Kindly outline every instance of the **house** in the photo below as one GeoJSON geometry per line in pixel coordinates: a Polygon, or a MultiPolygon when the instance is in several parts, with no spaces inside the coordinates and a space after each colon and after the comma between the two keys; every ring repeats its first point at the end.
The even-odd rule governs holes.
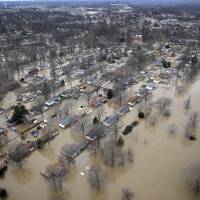
{"type": "Polygon", "coordinates": [[[66,167],[62,164],[60,163],[56,163],[49,165],[46,171],[40,172],[41,175],[47,179],[49,179],[53,176],[52,175],[48,169],[49,167],[49,169],[53,168],[56,174],[54,175],[57,176],[62,177],[66,175],[67,171],[66,167]]]}
{"type": "Polygon", "coordinates": [[[90,95],[95,92],[99,90],[99,88],[93,85],[91,85],[86,82],[81,84],[77,86],[76,85],[76,89],[78,89],[81,93],[90,95]]]}
{"type": "Polygon", "coordinates": [[[105,102],[106,102],[107,99],[105,99],[107,98],[101,95],[99,95],[94,97],[93,96],[92,100],[91,100],[89,105],[92,107],[96,107],[95,108],[101,105],[105,102]]]}
{"type": "Polygon", "coordinates": [[[63,128],[67,128],[69,126],[73,124],[77,121],[77,116],[65,116],[65,117],[61,119],[59,123],[59,127],[63,128]]]}
{"type": "Polygon", "coordinates": [[[145,86],[144,88],[140,88],[138,94],[137,95],[142,99],[151,93],[150,89],[149,91],[145,86]]]}
{"type": "Polygon", "coordinates": [[[31,69],[28,73],[28,74],[31,78],[32,77],[36,75],[37,75],[38,71],[39,71],[38,68],[35,68],[31,69]]]}
{"type": "Polygon", "coordinates": [[[35,76],[34,78],[28,81],[28,82],[30,85],[32,87],[40,89],[42,85],[46,80],[46,78],[39,76],[35,76]]]}
{"type": "Polygon", "coordinates": [[[55,104],[60,102],[60,97],[58,96],[54,96],[56,97],[53,97],[46,101],[45,103],[47,106],[51,106],[55,104]]]}
{"type": "Polygon", "coordinates": [[[60,96],[64,98],[68,98],[66,99],[72,98],[77,99],[79,96],[80,92],[77,90],[79,89],[73,88],[69,89],[68,89],[61,93],[60,96]]]}
{"type": "Polygon", "coordinates": [[[77,111],[78,116],[82,117],[83,116],[87,115],[93,111],[92,109],[86,106],[82,107],[81,105],[78,109],[78,113],[77,111]]]}
{"type": "Polygon", "coordinates": [[[56,129],[54,129],[49,132],[50,133],[45,134],[38,138],[37,142],[37,146],[40,147],[50,140],[51,140],[56,137],[59,133],[56,129]]]}
{"type": "Polygon", "coordinates": [[[11,118],[6,121],[9,128],[10,127],[17,125],[17,121],[13,118],[11,118]]]}
{"type": "Polygon", "coordinates": [[[94,141],[98,138],[97,137],[101,138],[105,136],[104,129],[102,126],[103,125],[98,125],[100,126],[95,126],[91,129],[90,130],[86,135],[85,138],[89,141],[94,141]]]}
{"type": "Polygon", "coordinates": [[[80,143],[78,144],[71,144],[68,148],[66,152],[65,150],[65,155],[63,156],[67,156],[71,159],[74,159],[86,148],[87,144],[85,143],[80,143]]]}
{"type": "Polygon", "coordinates": [[[139,96],[133,96],[128,99],[128,103],[127,104],[131,106],[133,106],[137,103],[139,102],[139,96]]]}
{"type": "Polygon", "coordinates": [[[23,152],[23,157],[26,157],[27,156],[36,149],[36,143],[33,141],[29,141],[25,144],[21,144],[21,147],[20,151],[23,152]]]}
{"type": "Polygon", "coordinates": [[[129,108],[129,106],[127,105],[122,106],[118,111],[117,109],[117,114],[122,115],[120,116],[124,115],[130,111],[129,108]]]}
{"type": "Polygon", "coordinates": [[[111,126],[119,120],[120,116],[118,113],[113,113],[113,114],[109,116],[104,119],[103,124],[106,126],[111,126]]]}
{"type": "Polygon", "coordinates": [[[156,83],[150,83],[146,85],[146,89],[150,90],[151,91],[157,88],[157,87],[156,83]]]}

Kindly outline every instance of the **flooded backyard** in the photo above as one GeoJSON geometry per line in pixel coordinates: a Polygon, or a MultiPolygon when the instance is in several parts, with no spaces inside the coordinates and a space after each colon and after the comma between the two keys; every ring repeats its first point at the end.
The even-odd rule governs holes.
{"type": "MultiPolygon", "coordinates": [[[[123,188],[128,188],[135,193],[135,200],[142,200],[147,199],[152,200],[159,199],[166,200],[170,199],[175,200],[191,200],[196,199],[190,191],[186,182],[186,177],[185,172],[190,166],[199,162],[200,141],[198,134],[196,142],[185,139],[184,134],[185,125],[192,111],[196,111],[200,112],[199,102],[200,96],[199,87],[200,89],[200,79],[194,83],[181,95],[177,95],[174,87],[167,89],[160,87],[153,92],[153,101],[158,97],[163,96],[172,98],[171,115],[168,119],[160,116],[155,126],[150,126],[146,119],[139,120],[140,124],[134,129],[132,133],[123,137],[125,141],[125,149],[129,146],[133,147],[134,153],[134,161],[123,166],[118,166],[111,168],[104,166],[107,176],[106,186],[99,192],[92,190],[87,181],[88,168],[94,163],[95,159],[94,157],[89,150],[86,150],[77,157],[75,166],[72,166],[70,172],[67,176],[63,184],[63,195],[57,194],[52,188],[48,181],[40,174],[48,164],[55,163],[59,155],[61,147],[66,143],[72,144],[77,141],[75,131],[73,129],[59,129],[60,134],[41,150],[37,150],[23,161],[23,170],[11,163],[5,176],[0,179],[0,185],[8,190],[9,196],[8,200],[18,200],[27,199],[31,200],[40,199],[62,199],[75,200],[79,199],[90,200],[104,200],[121,199],[123,188]],[[186,113],[183,107],[185,100],[190,96],[191,98],[191,110],[186,113]],[[177,127],[176,133],[169,133],[169,126],[174,123],[177,127]]],[[[122,118],[123,130],[126,125],[138,119],[138,108],[134,107],[132,111],[127,114],[122,118]]],[[[113,111],[110,107],[106,112],[113,111]]],[[[133,86],[133,91],[136,89],[133,86]]],[[[98,161],[98,156],[96,159],[98,161]]]]}

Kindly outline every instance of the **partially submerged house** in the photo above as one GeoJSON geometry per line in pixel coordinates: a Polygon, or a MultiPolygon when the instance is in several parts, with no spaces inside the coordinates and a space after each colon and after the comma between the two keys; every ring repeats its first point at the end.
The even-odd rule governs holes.
{"type": "Polygon", "coordinates": [[[54,172],[54,176],[59,177],[57,176],[61,177],[65,176],[67,173],[67,168],[62,164],[58,162],[59,163],[56,163],[52,164],[47,167],[47,170],[41,172],[39,173],[47,179],[53,178],[52,177],[51,168],[55,169],[53,170],[54,172]]]}
{"type": "Polygon", "coordinates": [[[38,138],[37,143],[37,147],[41,147],[42,146],[49,141],[56,137],[59,133],[57,129],[54,129],[50,131],[49,132],[44,134],[38,138]]]}
{"type": "Polygon", "coordinates": [[[140,88],[138,94],[137,92],[137,96],[138,96],[142,99],[149,95],[149,94],[152,92],[145,87],[147,86],[140,88]]]}
{"type": "Polygon", "coordinates": [[[39,76],[35,76],[34,78],[28,81],[28,82],[30,85],[32,87],[36,89],[40,89],[42,85],[46,80],[46,78],[44,77],[39,76]]]}
{"type": "Polygon", "coordinates": [[[64,128],[66,128],[70,126],[75,123],[78,119],[77,120],[77,116],[69,116],[69,115],[64,117],[60,120],[59,125],[59,127],[64,128]]]}
{"type": "Polygon", "coordinates": [[[86,106],[81,107],[83,106],[81,106],[77,109],[79,110],[76,112],[79,117],[83,117],[83,116],[87,115],[93,111],[92,109],[86,106]]]}
{"type": "Polygon", "coordinates": [[[103,124],[106,126],[108,126],[108,127],[113,125],[114,124],[119,120],[120,116],[120,114],[116,113],[115,113],[111,114],[111,115],[106,117],[102,123],[103,124]]]}
{"type": "Polygon", "coordinates": [[[130,111],[129,106],[127,105],[122,106],[120,109],[117,110],[117,114],[122,115],[120,116],[124,115],[130,111]]]}
{"type": "Polygon", "coordinates": [[[88,143],[81,143],[77,144],[71,144],[65,152],[65,156],[64,154],[65,158],[67,155],[70,159],[74,159],[86,148],[87,144],[88,143]]]}
{"type": "Polygon", "coordinates": [[[96,125],[98,126],[93,126],[92,130],[91,128],[90,131],[86,134],[85,139],[87,139],[89,141],[95,141],[98,137],[101,138],[105,136],[104,129],[105,128],[101,126],[103,125],[96,125]]]}
{"type": "Polygon", "coordinates": [[[45,105],[50,106],[51,106],[60,102],[60,97],[58,96],[54,96],[56,97],[53,97],[49,99],[45,102],[45,105]]]}
{"type": "Polygon", "coordinates": [[[128,103],[127,104],[131,106],[133,106],[137,103],[139,102],[139,96],[133,96],[128,99],[128,103]]]}
{"type": "Polygon", "coordinates": [[[101,95],[99,95],[94,97],[93,97],[89,104],[90,106],[95,108],[98,107],[103,104],[103,103],[107,101],[107,98],[101,95]]]}
{"type": "Polygon", "coordinates": [[[23,144],[20,144],[20,152],[22,152],[22,157],[25,157],[32,153],[36,148],[36,142],[32,141],[27,141],[27,143],[25,144],[21,143],[23,144]]]}

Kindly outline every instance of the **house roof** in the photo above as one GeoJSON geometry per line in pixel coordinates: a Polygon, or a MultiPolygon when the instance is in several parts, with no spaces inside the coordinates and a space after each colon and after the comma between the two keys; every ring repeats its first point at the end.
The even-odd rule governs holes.
{"type": "Polygon", "coordinates": [[[91,130],[90,128],[90,131],[86,134],[85,138],[89,140],[95,140],[97,137],[99,133],[99,135],[101,138],[104,134],[104,130],[102,126],[103,125],[98,125],[99,127],[94,126],[91,130]]]}
{"type": "Polygon", "coordinates": [[[75,116],[65,116],[64,118],[60,120],[59,125],[65,127],[70,125],[76,122],[77,121],[77,117],[75,116]]]}
{"type": "Polygon", "coordinates": [[[115,123],[119,120],[120,116],[118,113],[113,113],[113,114],[105,118],[105,120],[103,122],[104,125],[109,126],[113,125],[115,123]]]}

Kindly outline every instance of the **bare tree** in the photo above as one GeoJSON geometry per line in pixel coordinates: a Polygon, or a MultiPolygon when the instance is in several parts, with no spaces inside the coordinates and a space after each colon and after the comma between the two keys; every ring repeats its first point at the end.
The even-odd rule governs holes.
{"type": "Polygon", "coordinates": [[[176,124],[173,123],[169,126],[168,131],[170,134],[175,134],[177,130],[177,128],[176,124]]]}
{"type": "Polygon", "coordinates": [[[115,136],[116,141],[117,140],[119,132],[122,127],[122,122],[118,120],[112,127],[112,130],[115,136]]]}
{"type": "Polygon", "coordinates": [[[39,98],[35,100],[37,101],[36,102],[34,106],[35,110],[40,113],[42,120],[43,122],[44,120],[44,109],[43,111],[44,103],[43,98],[39,98]]]}
{"type": "Polygon", "coordinates": [[[122,85],[118,83],[115,85],[114,92],[113,91],[114,95],[114,96],[117,103],[118,104],[121,106],[123,102],[124,98],[123,90],[124,91],[123,85],[122,85]]]}
{"type": "Polygon", "coordinates": [[[106,180],[105,177],[106,177],[105,173],[101,167],[99,166],[101,165],[96,165],[92,166],[89,172],[88,177],[88,181],[91,187],[99,191],[101,188],[102,190],[103,185],[104,185],[106,180]]]}
{"type": "Polygon", "coordinates": [[[128,160],[129,162],[133,162],[134,160],[134,155],[133,150],[129,145],[127,153],[128,160]]]}
{"type": "Polygon", "coordinates": [[[50,180],[53,182],[54,187],[58,187],[59,185],[59,187],[62,192],[62,183],[64,180],[65,175],[67,174],[67,170],[65,166],[60,163],[56,163],[58,164],[53,164],[49,165],[46,167],[46,171],[50,180]]]}
{"type": "Polygon", "coordinates": [[[198,164],[196,165],[195,165],[188,169],[187,174],[187,181],[192,192],[196,197],[199,197],[200,195],[200,165],[198,164]]]}
{"type": "Polygon", "coordinates": [[[87,127],[89,126],[89,120],[86,116],[82,116],[84,117],[79,118],[78,122],[75,124],[79,132],[80,131],[82,134],[82,136],[83,140],[84,140],[87,127]]]}
{"type": "Polygon", "coordinates": [[[9,151],[8,155],[9,153],[9,158],[14,162],[19,164],[22,169],[22,161],[25,155],[25,150],[24,152],[25,148],[24,150],[23,145],[22,143],[17,143],[19,144],[10,145],[9,148],[8,153],[9,151]]]}
{"type": "Polygon", "coordinates": [[[191,97],[189,96],[184,102],[184,107],[185,111],[188,111],[191,107],[191,97]]]}
{"type": "Polygon", "coordinates": [[[129,190],[130,189],[124,188],[126,189],[122,189],[122,200],[131,200],[135,197],[134,193],[129,190]]]}
{"type": "Polygon", "coordinates": [[[9,141],[6,134],[0,134],[0,149],[2,147],[9,141]]]}
{"type": "Polygon", "coordinates": [[[101,107],[98,107],[96,114],[96,116],[98,120],[99,124],[101,122],[103,117],[105,113],[105,110],[103,106],[99,106],[101,107]]]}
{"type": "Polygon", "coordinates": [[[70,144],[64,144],[66,145],[62,146],[59,159],[70,167],[71,164],[75,164],[74,156],[76,153],[77,148],[76,144],[68,145],[70,144]]]}
{"type": "Polygon", "coordinates": [[[53,58],[50,58],[50,69],[53,80],[56,80],[56,65],[53,58]]]}
{"type": "Polygon", "coordinates": [[[44,81],[43,85],[42,86],[41,90],[43,97],[47,100],[49,96],[51,91],[49,86],[47,82],[48,81],[44,81]]]}
{"type": "Polygon", "coordinates": [[[190,116],[190,122],[193,129],[196,130],[198,128],[200,117],[199,113],[195,111],[196,112],[193,112],[190,116]]]}
{"type": "Polygon", "coordinates": [[[155,115],[150,115],[148,119],[149,125],[154,126],[157,124],[158,120],[157,121],[157,116],[155,115]]]}
{"type": "Polygon", "coordinates": [[[97,144],[98,150],[100,147],[100,139],[104,136],[105,132],[105,127],[103,125],[99,124],[95,124],[93,127],[92,132],[93,130],[94,135],[96,135],[97,144]]]}
{"type": "Polygon", "coordinates": [[[191,139],[193,139],[195,136],[195,134],[199,126],[199,123],[200,117],[198,112],[193,112],[190,116],[188,121],[185,127],[185,137],[191,139]]]}
{"type": "Polygon", "coordinates": [[[110,141],[105,144],[104,143],[103,154],[103,158],[105,162],[108,166],[114,167],[117,164],[119,164],[119,161],[121,157],[121,149],[120,147],[116,145],[116,142],[111,140],[112,141],[110,141]]]}
{"type": "Polygon", "coordinates": [[[159,110],[161,114],[164,114],[165,111],[168,110],[168,109],[171,104],[171,99],[166,97],[160,97],[162,98],[158,99],[156,103],[159,110]]]}
{"type": "Polygon", "coordinates": [[[74,104],[73,103],[72,101],[66,101],[64,105],[62,110],[63,114],[68,116],[69,115],[72,113],[74,104]]]}

